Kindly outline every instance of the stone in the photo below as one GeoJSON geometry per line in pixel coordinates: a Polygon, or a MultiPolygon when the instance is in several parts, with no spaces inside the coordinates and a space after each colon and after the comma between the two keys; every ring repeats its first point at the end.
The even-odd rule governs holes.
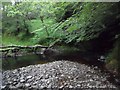
{"type": "Polygon", "coordinates": [[[30,84],[28,83],[25,84],[26,87],[30,87],[30,84]]]}
{"type": "Polygon", "coordinates": [[[38,82],[38,81],[36,81],[32,83],[34,84],[32,85],[36,85],[38,82]]]}
{"type": "Polygon", "coordinates": [[[70,85],[69,88],[73,88],[74,87],[70,85]]]}
{"type": "Polygon", "coordinates": [[[36,90],[37,90],[38,87],[36,85],[32,85],[31,88],[31,89],[36,90]]]}
{"type": "Polygon", "coordinates": [[[52,85],[50,83],[47,88],[52,88],[52,85]]]}
{"type": "Polygon", "coordinates": [[[9,86],[9,88],[13,90],[18,89],[14,86],[9,86]]]}
{"type": "Polygon", "coordinates": [[[47,88],[44,86],[40,86],[40,90],[41,89],[47,88]]]}
{"type": "Polygon", "coordinates": [[[32,82],[33,81],[32,77],[31,79],[28,79],[27,82],[32,82]]]}
{"type": "Polygon", "coordinates": [[[13,85],[16,85],[17,83],[18,82],[13,82],[13,85]]]}
{"type": "Polygon", "coordinates": [[[21,84],[22,83],[26,81],[23,79],[20,80],[21,84]]]}
{"type": "Polygon", "coordinates": [[[18,79],[13,79],[14,82],[18,81],[16,80],[18,79]]]}
{"type": "Polygon", "coordinates": [[[63,84],[62,86],[58,87],[61,89],[64,88],[63,84]]]}
{"type": "Polygon", "coordinates": [[[47,75],[46,73],[45,79],[48,79],[49,77],[48,73],[47,75]]]}
{"type": "MultiPolygon", "coordinates": [[[[98,72],[98,69],[94,70],[96,69],[93,67],[92,68],[87,66],[88,65],[79,64],[75,62],[65,61],[54,61],[56,62],[51,62],[46,64],[38,65],[31,65],[27,67],[22,68],[19,72],[22,72],[22,74],[18,73],[18,71],[15,72],[17,73],[11,73],[15,70],[7,71],[4,71],[3,74],[3,85],[6,85],[2,87],[4,88],[4,87],[15,86],[17,88],[21,89],[26,88],[31,90],[31,88],[39,89],[50,88],[57,88],[61,89],[66,88],[101,88],[107,88],[116,87],[107,80],[106,77],[107,74],[102,74],[102,72],[98,72]]],[[[14,69],[16,70],[18,69],[14,69]]]]}
{"type": "Polygon", "coordinates": [[[61,76],[62,77],[64,77],[63,73],[61,76]]]}
{"type": "Polygon", "coordinates": [[[19,83],[15,85],[17,89],[18,88],[21,87],[21,84],[19,83]]]}
{"type": "Polygon", "coordinates": [[[88,80],[91,82],[94,80],[92,79],[88,80]]]}
{"type": "Polygon", "coordinates": [[[2,88],[0,89],[5,89],[6,87],[6,85],[4,85],[0,87],[2,88]]]}
{"type": "Polygon", "coordinates": [[[29,79],[33,77],[32,76],[28,76],[25,78],[29,79]]]}

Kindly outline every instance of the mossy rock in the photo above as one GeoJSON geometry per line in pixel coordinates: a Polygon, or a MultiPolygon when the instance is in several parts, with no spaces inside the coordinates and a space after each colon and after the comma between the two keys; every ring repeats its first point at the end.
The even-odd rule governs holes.
{"type": "Polygon", "coordinates": [[[113,71],[114,72],[118,71],[118,60],[114,59],[112,60],[111,60],[106,64],[106,68],[109,70],[113,71]]]}

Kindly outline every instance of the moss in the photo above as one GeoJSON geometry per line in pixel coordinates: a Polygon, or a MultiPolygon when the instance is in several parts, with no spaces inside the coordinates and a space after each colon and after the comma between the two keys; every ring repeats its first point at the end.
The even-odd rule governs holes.
{"type": "Polygon", "coordinates": [[[108,62],[107,63],[106,65],[107,69],[114,71],[117,71],[118,69],[118,61],[116,59],[112,59],[108,62]]]}
{"type": "Polygon", "coordinates": [[[114,71],[118,73],[120,72],[120,36],[116,41],[116,42],[113,49],[111,51],[108,55],[107,62],[106,63],[106,67],[110,70],[114,71]]]}

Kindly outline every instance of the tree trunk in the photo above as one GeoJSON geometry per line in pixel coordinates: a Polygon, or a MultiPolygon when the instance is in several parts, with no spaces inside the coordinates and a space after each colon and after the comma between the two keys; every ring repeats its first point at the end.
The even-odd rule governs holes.
{"type": "Polygon", "coordinates": [[[19,17],[16,17],[17,21],[16,19],[16,29],[17,29],[15,33],[15,35],[18,35],[20,31],[19,23],[18,18],[19,17]]]}
{"type": "Polygon", "coordinates": [[[25,30],[25,32],[28,36],[30,34],[29,31],[28,26],[26,24],[25,19],[23,19],[25,30]]]}
{"type": "Polygon", "coordinates": [[[47,36],[49,36],[49,33],[47,27],[44,22],[43,17],[44,16],[40,16],[40,18],[42,22],[43,26],[45,26],[45,28],[47,36]]]}

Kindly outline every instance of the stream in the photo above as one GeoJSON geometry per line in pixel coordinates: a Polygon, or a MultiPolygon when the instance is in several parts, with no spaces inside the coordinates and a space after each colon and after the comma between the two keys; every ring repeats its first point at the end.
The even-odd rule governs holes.
{"type": "Polygon", "coordinates": [[[31,54],[23,56],[13,57],[15,58],[11,57],[3,58],[2,61],[2,70],[4,71],[8,70],[12,70],[24,67],[31,65],[45,64],[45,63],[61,60],[66,60],[74,62],[77,62],[81,64],[84,64],[91,67],[96,67],[100,69],[103,73],[106,73],[110,75],[110,77],[106,79],[108,79],[108,81],[109,81],[115,85],[115,86],[120,87],[120,83],[118,83],[115,81],[119,79],[105,69],[104,64],[105,63],[97,60],[94,60],[98,58],[98,54],[97,56],[95,53],[93,57],[93,53],[85,53],[85,54],[79,51],[76,51],[71,53],[67,54],[64,54],[57,56],[53,58],[49,58],[44,56],[44,55],[39,54],[35,55],[37,54],[31,54]],[[89,58],[86,58],[87,57],[89,58]]]}

